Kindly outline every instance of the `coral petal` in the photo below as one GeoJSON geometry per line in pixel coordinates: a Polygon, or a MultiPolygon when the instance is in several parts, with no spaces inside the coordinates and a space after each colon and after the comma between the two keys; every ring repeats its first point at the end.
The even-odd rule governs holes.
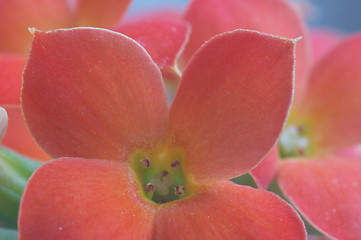
{"type": "Polygon", "coordinates": [[[132,0],[77,0],[76,9],[76,22],[78,26],[103,27],[109,27],[113,26],[120,21],[122,17],[126,11],[128,7],[132,0]]]}
{"type": "Polygon", "coordinates": [[[277,169],[278,171],[278,166],[279,154],[278,145],[275,145],[271,151],[265,156],[258,166],[251,171],[250,174],[260,189],[267,189],[269,185],[272,181],[276,175],[277,169]]]}
{"type": "Polygon", "coordinates": [[[188,39],[190,31],[190,26],[186,23],[180,20],[165,18],[154,18],[152,19],[146,19],[122,25],[114,29],[115,30],[124,34],[134,39],[145,48],[155,62],[160,67],[174,67],[178,56],[183,49],[188,39]]]}
{"type": "Polygon", "coordinates": [[[35,27],[42,30],[48,30],[63,27],[68,27],[70,23],[71,13],[68,3],[64,0],[13,0],[0,1],[0,52],[28,53],[32,37],[28,30],[29,27],[35,27]]]}
{"type": "Polygon", "coordinates": [[[347,239],[352,240],[361,239],[361,186],[361,165],[360,161],[341,159],[343,160],[329,160],[321,159],[313,161],[307,160],[305,161],[288,161],[282,162],[279,172],[279,183],[282,191],[291,202],[303,215],[307,219],[317,228],[327,235],[337,239],[347,239]]]}
{"type": "Polygon", "coordinates": [[[299,13],[294,9],[288,1],[280,0],[193,0],[186,12],[184,19],[192,24],[192,30],[189,42],[186,47],[183,56],[185,61],[188,61],[194,52],[207,40],[217,34],[236,29],[245,29],[256,30],[278,36],[289,38],[297,38],[302,36],[304,38],[297,44],[296,55],[295,101],[299,101],[303,97],[303,93],[307,84],[310,58],[310,42],[309,35],[299,13]]]}
{"type": "Polygon", "coordinates": [[[26,57],[21,55],[5,54],[0,54],[0,102],[1,106],[10,105],[20,105],[20,96],[22,76],[23,70],[25,66],[26,62],[26,57]]]}
{"type": "Polygon", "coordinates": [[[311,134],[316,146],[322,149],[334,150],[352,146],[361,142],[361,67],[361,34],[357,34],[349,38],[342,42],[320,60],[313,70],[304,104],[302,112],[308,117],[311,124],[311,134]]]}
{"type": "Polygon", "coordinates": [[[20,207],[19,226],[19,235],[21,240],[34,239],[72,240],[87,239],[119,239],[119,235],[123,239],[152,239],[154,229],[154,206],[143,200],[138,191],[138,187],[129,169],[122,163],[90,159],[63,158],[46,163],[37,170],[31,178],[25,190],[20,207]]]}
{"type": "Polygon", "coordinates": [[[252,31],[235,30],[217,36],[209,41],[196,53],[183,74],[180,84],[170,111],[170,145],[183,148],[186,156],[185,163],[187,169],[193,176],[195,180],[204,182],[230,179],[248,171],[258,163],[274,144],[284,124],[292,97],[294,52],[294,41],[271,36],[252,31]]]}
{"type": "Polygon", "coordinates": [[[225,240],[242,239],[305,239],[306,235],[302,221],[294,209],[283,200],[273,193],[249,187],[241,186],[229,182],[225,182],[201,187],[195,196],[189,199],[184,200],[161,206],[156,215],[156,235],[158,240],[179,239],[195,240],[202,239],[212,240],[221,239],[225,240]]]}
{"type": "Polygon", "coordinates": [[[21,112],[20,106],[18,107],[7,107],[6,110],[9,116],[9,122],[7,132],[3,140],[2,144],[11,149],[15,151],[28,157],[33,158],[39,160],[49,160],[50,156],[45,153],[36,143],[32,136],[31,136],[29,131],[25,123],[23,116],[21,112]]]}
{"type": "Polygon", "coordinates": [[[22,105],[25,118],[31,132],[39,144],[53,157],[68,156],[114,160],[127,159],[128,154],[140,147],[149,148],[153,147],[163,140],[166,134],[168,105],[164,86],[159,69],[142,47],[133,40],[121,34],[106,30],[91,28],[77,28],[45,32],[36,32],[27,66],[24,72],[24,80],[22,92],[22,105]]]}

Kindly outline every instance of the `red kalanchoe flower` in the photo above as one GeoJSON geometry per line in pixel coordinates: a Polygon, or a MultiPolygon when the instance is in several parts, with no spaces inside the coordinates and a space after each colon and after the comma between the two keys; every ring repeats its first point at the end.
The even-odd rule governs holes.
{"type": "Polygon", "coordinates": [[[20,239],[160,239],[233,239],[237,238],[258,239],[305,239],[305,232],[302,221],[293,209],[276,195],[266,191],[233,184],[228,179],[245,173],[255,166],[274,144],[283,126],[292,96],[292,87],[295,41],[250,31],[237,30],[216,36],[201,47],[186,67],[172,105],[168,108],[164,85],[159,69],[144,49],[132,39],[114,32],[91,28],[79,28],[46,32],[36,31],[24,77],[22,96],[22,105],[25,118],[33,135],[39,143],[50,155],[58,158],[42,165],[31,178],[22,198],[19,222],[20,239]]]}

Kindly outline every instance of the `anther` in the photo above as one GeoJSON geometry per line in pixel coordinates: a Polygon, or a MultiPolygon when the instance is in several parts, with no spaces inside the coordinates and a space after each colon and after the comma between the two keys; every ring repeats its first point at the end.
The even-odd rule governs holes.
{"type": "Polygon", "coordinates": [[[162,177],[166,177],[169,173],[168,171],[163,171],[162,173],[162,177]]]}
{"type": "Polygon", "coordinates": [[[155,186],[153,184],[149,183],[145,185],[145,188],[146,192],[154,192],[155,190],[155,186]]]}
{"type": "Polygon", "coordinates": [[[177,185],[174,189],[175,192],[173,193],[176,195],[183,195],[185,190],[184,186],[180,185],[177,185]]]}
{"type": "Polygon", "coordinates": [[[299,125],[298,127],[297,125],[297,130],[299,134],[301,134],[305,132],[306,131],[306,127],[303,125],[299,125]]]}
{"type": "Polygon", "coordinates": [[[139,161],[143,164],[144,167],[148,168],[150,166],[150,162],[148,158],[144,158],[139,161]]]}
{"type": "Polygon", "coordinates": [[[180,164],[180,163],[178,159],[177,159],[173,161],[172,162],[170,166],[173,168],[175,168],[179,166],[180,164]]]}
{"type": "Polygon", "coordinates": [[[303,149],[298,149],[298,155],[301,156],[305,156],[305,150],[303,149]]]}

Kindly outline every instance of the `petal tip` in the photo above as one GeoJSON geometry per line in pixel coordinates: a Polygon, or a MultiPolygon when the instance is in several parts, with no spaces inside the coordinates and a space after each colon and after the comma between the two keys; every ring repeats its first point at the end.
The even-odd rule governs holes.
{"type": "Polygon", "coordinates": [[[32,35],[35,35],[36,32],[39,32],[39,30],[38,30],[34,27],[29,27],[28,30],[32,35]]]}

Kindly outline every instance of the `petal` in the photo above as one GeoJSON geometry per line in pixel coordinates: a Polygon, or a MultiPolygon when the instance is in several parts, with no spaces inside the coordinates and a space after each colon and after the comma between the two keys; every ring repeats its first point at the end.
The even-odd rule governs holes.
{"type": "Polygon", "coordinates": [[[313,61],[314,63],[318,61],[329,51],[338,43],[341,41],[342,37],[343,37],[341,33],[331,29],[327,29],[321,28],[319,29],[313,29],[311,33],[312,49],[313,61]]]}
{"type": "Polygon", "coordinates": [[[347,158],[351,158],[357,160],[361,160],[361,146],[360,144],[356,146],[353,146],[349,148],[340,149],[339,151],[336,151],[332,154],[339,154],[342,158],[342,156],[347,158]]]}
{"type": "Polygon", "coordinates": [[[39,160],[49,160],[50,156],[45,153],[36,143],[32,136],[30,134],[29,130],[26,125],[21,111],[20,106],[18,107],[7,107],[6,109],[8,113],[9,117],[9,122],[7,132],[2,142],[2,144],[11,149],[27,157],[33,158],[39,160]]]}
{"type": "Polygon", "coordinates": [[[7,105],[20,105],[20,95],[22,76],[23,70],[25,66],[26,62],[26,57],[21,55],[7,54],[0,54],[0,87],[1,85],[0,92],[0,103],[2,106],[7,105]]]}
{"type": "Polygon", "coordinates": [[[6,132],[8,123],[8,117],[7,113],[4,108],[0,107],[0,142],[1,142],[6,132]]]}
{"type": "Polygon", "coordinates": [[[281,164],[279,175],[279,182],[281,190],[291,202],[313,226],[317,228],[325,234],[336,239],[347,239],[352,240],[361,239],[361,186],[361,165],[359,161],[348,160],[344,159],[340,160],[320,160],[313,161],[286,161],[281,164]]]}
{"type": "Polygon", "coordinates": [[[306,235],[302,221],[296,212],[292,207],[282,200],[276,195],[270,192],[237,185],[229,182],[214,184],[201,187],[193,198],[188,199],[161,206],[156,214],[155,224],[156,226],[156,235],[158,240],[175,239],[185,239],[189,240],[202,239],[212,240],[219,239],[229,240],[238,239],[305,239],[306,235]]]}
{"type": "Polygon", "coordinates": [[[0,52],[28,53],[30,46],[32,37],[28,30],[29,27],[35,27],[42,30],[45,30],[68,26],[71,14],[67,1],[63,0],[18,0],[14,1],[10,0],[2,0],[0,3],[0,52]]]}
{"type": "Polygon", "coordinates": [[[185,163],[187,169],[196,181],[206,182],[210,181],[225,180],[241,175],[257,165],[274,144],[284,124],[288,111],[292,95],[294,54],[294,41],[276,37],[252,31],[237,30],[219,35],[206,43],[195,55],[184,72],[180,84],[170,111],[170,134],[169,141],[171,146],[183,148],[186,156],[185,163]]]}
{"type": "Polygon", "coordinates": [[[183,49],[188,39],[190,31],[190,26],[185,22],[177,19],[159,18],[155,17],[151,19],[145,19],[118,26],[114,29],[132,38],[145,48],[155,62],[160,67],[174,67],[177,59],[180,53],[183,49]]]}
{"type": "Polygon", "coordinates": [[[22,105],[25,118],[31,132],[39,144],[52,156],[70,156],[118,160],[127,158],[128,154],[139,148],[151,148],[164,138],[166,130],[168,109],[166,95],[160,71],[143,48],[133,40],[118,33],[106,30],[91,28],[78,28],[45,32],[36,31],[27,66],[24,72],[24,80],[22,92],[22,105]]]}
{"type": "Polygon", "coordinates": [[[256,183],[259,188],[263,189],[267,189],[269,185],[275,177],[278,167],[279,154],[278,145],[275,145],[272,149],[263,159],[258,166],[253,169],[250,173],[252,177],[256,183]]]}
{"type": "Polygon", "coordinates": [[[77,0],[75,8],[76,9],[75,16],[77,26],[105,27],[109,27],[114,25],[119,22],[126,11],[128,7],[132,1],[130,0],[77,0]]]}
{"type": "Polygon", "coordinates": [[[330,52],[314,67],[306,94],[307,96],[302,106],[304,109],[300,110],[310,122],[311,139],[313,140],[315,145],[324,150],[333,150],[352,146],[361,142],[361,67],[361,34],[357,34],[347,39],[338,45],[330,52]]]}
{"type": "Polygon", "coordinates": [[[155,209],[153,205],[143,200],[137,189],[137,185],[129,168],[121,163],[90,159],[62,158],[46,163],[36,171],[29,181],[21,202],[19,220],[19,237],[24,240],[31,239],[67,239],[71,240],[86,239],[118,239],[121,235],[123,239],[152,239],[154,224],[153,226],[155,209]]]}
{"type": "Polygon", "coordinates": [[[245,29],[256,30],[278,36],[289,38],[297,38],[302,36],[303,38],[297,45],[296,55],[295,102],[302,98],[307,81],[310,58],[310,42],[309,35],[304,22],[299,13],[286,1],[278,0],[193,0],[187,10],[184,19],[192,24],[192,30],[189,42],[184,51],[184,61],[188,61],[194,52],[207,40],[213,36],[220,33],[236,29],[245,29]]]}

